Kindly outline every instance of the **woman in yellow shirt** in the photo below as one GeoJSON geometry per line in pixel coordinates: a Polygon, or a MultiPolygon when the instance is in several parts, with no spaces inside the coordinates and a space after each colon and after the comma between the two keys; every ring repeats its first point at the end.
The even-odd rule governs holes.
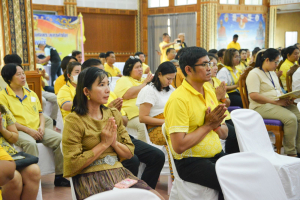
{"type": "Polygon", "coordinates": [[[58,77],[55,81],[54,88],[55,94],[57,95],[61,87],[63,87],[66,83],[64,74],[66,70],[68,63],[77,61],[78,60],[74,57],[70,56],[65,56],[67,57],[64,57],[61,63],[61,69],[63,70],[63,74],[58,77]]]}
{"type": "Polygon", "coordinates": [[[281,72],[282,70],[282,74],[280,78],[285,91],[286,90],[287,92],[286,79],[286,75],[288,71],[289,71],[292,66],[298,64],[297,62],[299,58],[299,50],[298,48],[294,46],[290,46],[282,50],[283,60],[284,61],[281,66],[280,69],[281,72]]]}
{"type": "Polygon", "coordinates": [[[247,66],[249,66],[251,58],[251,54],[249,49],[244,49],[246,50],[247,58],[247,66]]]}
{"type": "MultiPolygon", "coordinates": [[[[24,168],[18,168],[14,171],[14,175],[13,179],[6,183],[2,188],[2,195],[5,200],[13,199],[14,200],[26,199],[31,200],[35,200],[38,192],[40,179],[41,178],[39,166],[35,163],[24,168]]],[[[16,120],[10,111],[4,106],[0,104],[0,115],[1,113],[0,122],[0,148],[4,148],[2,149],[11,156],[15,155],[18,152],[10,145],[17,142],[19,135],[17,129],[15,125],[16,120]]]]}
{"type": "Polygon", "coordinates": [[[244,72],[244,71],[247,67],[247,51],[244,49],[240,49],[239,51],[240,57],[240,61],[239,65],[236,66],[236,67],[239,71],[244,72]]]}
{"type": "Polygon", "coordinates": [[[240,62],[240,58],[238,50],[234,49],[227,49],[225,52],[224,59],[224,63],[225,67],[224,67],[218,72],[217,77],[220,81],[225,82],[226,85],[226,89],[229,96],[231,102],[231,106],[238,106],[242,108],[243,108],[243,106],[239,90],[238,91],[239,83],[239,79],[242,72],[238,69],[236,67],[239,63],[240,62]]]}
{"type": "Polygon", "coordinates": [[[139,181],[131,188],[139,188],[149,190],[160,197],[160,195],[143,181],[134,176],[130,171],[123,167],[121,161],[132,158],[134,153],[134,146],[125,128],[122,123],[122,117],[119,111],[105,107],[110,93],[108,76],[106,72],[95,67],[91,67],[80,73],[72,110],[73,112],[66,117],[62,140],[64,159],[64,176],[72,178],[77,199],[82,200],[92,195],[113,189],[117,183],[127,178],[133,179],[139,181]]]}
{"type": "Polygon", "coordinates": [[[135,57],[131,57],[126,61],[123,72],[123,76],[117,82],[115,87],[114,92],[119,98],[123,98],[123,108],[126,113],[129,120],[127,126],[128,128],[136,129],[138,133],[137,138],[142,141],[146,142],[145,133],[145,125],[139,122],[139,110],[136,104],[136,100],[139,92],[143,88],[153,79],[153,75],[149,73],[146,79],[142,78],[143,73],[142,64],[141,60],[135,57]]]}
{"type": "MultiPolygon", "coordinates": [[[[216,76],[216,75],[218,71],[217,61],[217,57],[213,54],[208,53],[208,56],[210,60],[211,63],[212,61],[211,76],[212,76],[211,80],[206,83],[205,84],[209,85],[214,93],[215,93],[219,104],[225,104],[227,108],[228,107],[230,106],[230,100],[228,95],[226,92],[226,88],[225,83],[220,81],[216,76]]],[[[225,114],[227,115],[225,119],[225,122],[228,128],[228,136],[226,139],[225,147],[225,151],[227,154],[239,152],[239,148],[238,144],[235,130],[233,122],[232,122],[230,114],[228,110],[226,110],[225,114]]]]}
{"type": "Polygon", "coordinates": [[[60,90],[57,96],[57,101],[61,111],[63,119],[63,121],[65,121],[65,117],[69,114],[70,114],[72,108],[74,96],[75,96],[76,88],[78,80],[78,76],[81,71],[81,64],[78,62],[72,62],[68,64],[68,65],[64,75],[65,75],[65,79],[66,83],[60,90]]]}

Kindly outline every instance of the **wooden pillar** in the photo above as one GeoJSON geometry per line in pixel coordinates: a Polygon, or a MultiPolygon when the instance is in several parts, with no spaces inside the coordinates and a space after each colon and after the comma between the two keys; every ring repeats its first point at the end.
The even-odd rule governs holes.
{"type": "Polygon", "coordinates": [[[142,20],[141,21],[142,15],[142,0],[136,0],[137,2],[138,7],[136,19],[136,41],[135,39],[136,43],[136,51],[141,51],[142,47],[141,44],[142,38],[141,34],[142,20]]]}
{"type": "Polygon", "coordinates": [[[65,10],[65,15],[68,16],[77,16],[77,0],[64,0],[65,10]]]}
{"type": "Polygon", "coordinates": [[[217,10],[218,0],[201,0],[200,3],[200,46],[208,50],[217,47],[217,10]]]}

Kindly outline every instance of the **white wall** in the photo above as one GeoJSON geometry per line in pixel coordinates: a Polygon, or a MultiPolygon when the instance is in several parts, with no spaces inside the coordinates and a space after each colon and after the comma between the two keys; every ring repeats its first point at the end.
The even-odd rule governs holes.
{"type": "MultiPolygon", "coordinates": [[[[138,0],[77,0],[77,6],[80,7],[88,7],[101,8],[120,9],[124,9],[137,10],[138,8],[137,4],[138,0]]],[[[64,0],[32,0],[33,4],[39,4],[58,5],[64,5],[64,0]]]]}
{"type": "Polygon", "coordinates": [[[40,4],[55,5],[64,5],[64,0],[32,0],[32,3],[35,4],[40,4]]]}

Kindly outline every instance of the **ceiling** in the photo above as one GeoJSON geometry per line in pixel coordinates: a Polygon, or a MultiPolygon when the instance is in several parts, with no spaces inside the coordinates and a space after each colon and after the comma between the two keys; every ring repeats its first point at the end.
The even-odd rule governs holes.
{"type": "Polygon", "coordinates": [[[300,12],[300,3],[296,3],[298,4],[293,4],[283,5],[277,6],[277,14],[285,13],[294,12],[300,12]]]}

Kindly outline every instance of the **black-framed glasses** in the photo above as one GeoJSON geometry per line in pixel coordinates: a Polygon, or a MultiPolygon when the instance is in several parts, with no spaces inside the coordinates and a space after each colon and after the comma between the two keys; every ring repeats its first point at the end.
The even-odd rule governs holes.
{"type": "Polygon", "coordinates": [[[280,61],[274,61],[276,65],[279,65],[280,61]]]}
{"type": "Polygon", "coordinates": [[[205,63],[194,65],[195,67],[198,66],[205,67],[205,68],[209,67],[207,68],[212,68],[214,64],[213,62],[207,62],[205,63]]]}

